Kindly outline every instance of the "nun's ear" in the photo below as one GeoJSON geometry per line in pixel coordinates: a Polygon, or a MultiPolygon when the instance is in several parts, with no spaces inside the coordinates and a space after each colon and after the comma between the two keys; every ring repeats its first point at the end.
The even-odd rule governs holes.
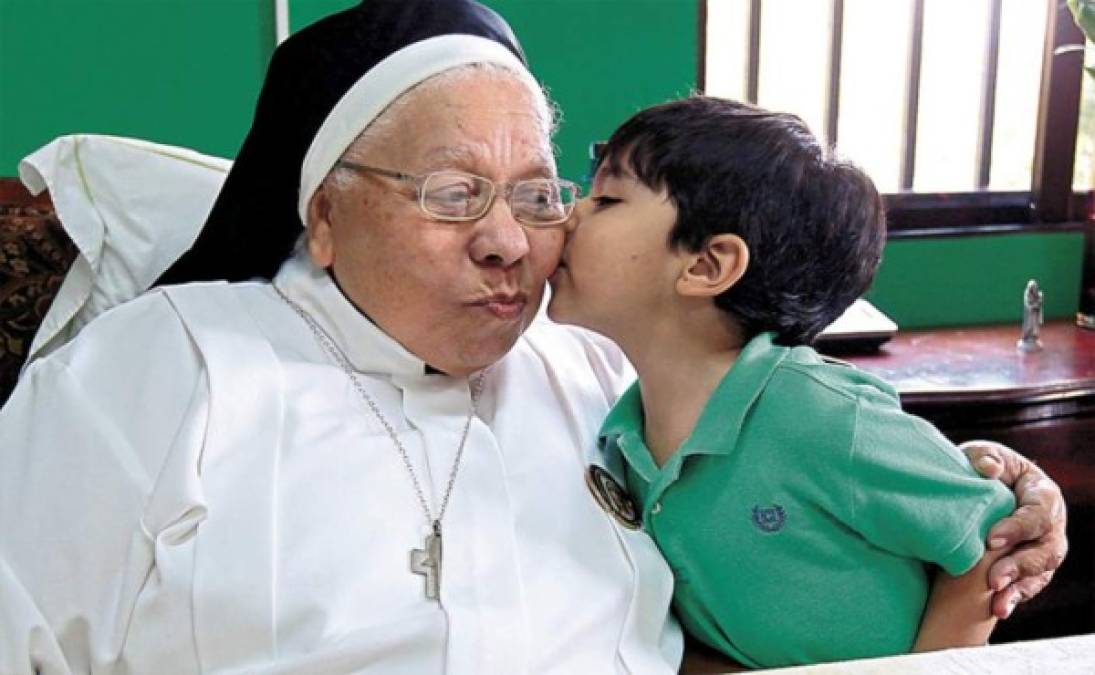
{"type": "Polygon", "coordinates": [[[326,181],[323,181],[309,200],[307,230],[307,247],[313,262],[318,267],[326,269],[333,265],[335,253],[334,239],[331,224],[331,200],[326,181]]]}

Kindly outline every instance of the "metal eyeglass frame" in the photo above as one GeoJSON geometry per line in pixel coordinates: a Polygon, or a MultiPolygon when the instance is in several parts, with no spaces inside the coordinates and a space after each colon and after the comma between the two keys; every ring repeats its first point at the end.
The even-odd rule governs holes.
{"type": "Polygon", "coordinates": [[[573,212],[577,200],[581,195],[581,187],[568,180],[553,178],[528,179],[514,182],[498,183],[484,177],[456,170],[445,170],[432,172],[424,175],[418,175],[365,165],[340,159],[335,165],[336,168],[342,168],[358,172],[372,173],[413,184],[416,189],[416,197],[420,210],[431,218],[441,221],[462,222],[477,220],[487,214],[493,205],[499,191],[497,187],[502,186],[502,195],[515,219],[523,224],[533,227],[554,227],[567,221],[573,212]],[[439,174],[455,174],[480,180],[491,186],[491,192],[481,212],[473,216],[442,216],[434,213],[426,208],[423,187],[429,178],[439,174]],[[543,180],[555,182],[561,187],[568,188],[573,191],[576,200],[565,206],[565,213],[562,218],[548,222],[541,221],[531,222],[521,219],[514,211],[510,199],[516,186],[531,180],[543,180]]]}

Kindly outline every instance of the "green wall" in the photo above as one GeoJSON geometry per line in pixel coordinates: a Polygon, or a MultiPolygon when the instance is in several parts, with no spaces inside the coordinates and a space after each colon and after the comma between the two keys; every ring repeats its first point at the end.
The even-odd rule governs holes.
{"type": "Polygon", "coordinates": [[[1021,321],[1023,291],[1029,278],[1037,279],[1044,293],[1046,318],[1072,318],[1078,308],[1083,235],[1076,233],[1055,234],[1015,234],[962,238],[895,241],[887,245],[882,265],[868,298],[904,328],[1021,321]]]}
{"type": "MultiPolygon", "coordinates": [[[[273,21],[271,0],[0,0],[0,175],[14,175],[16,160],[57,135],[77,131],[128,135],[192,147],[213,154],[232,157],[243,138],[272,45],[273,21]]],[[[589,169],[588,143],[606,138],[618,123],[643,106],[686,94],[695,86],[698,22],[696,0],[485,0],[509,20],[524,46],[533,69],[565,113],[557,141],[561,174],[582,179],[589,169]]],[[[905,328],[1018,320],[1022,288],[1028,278],[1037,278],[1046,292],[1047,317],[1071,317],[1078,300],[1081,239],[1076,233],[1061,233],[891,242],[870,298],[905,328]]],[[[290,0],[293,29],[355,3],[351,0],[290,0]]]]}
{"type": "Polygon", "coordinates": [[[696,83],[697,12],[695,0],[576,0],[552,2],[517,0],[488,0],[488,4],[508,19],[524,47],[533,71],[545,84],[562,111],[562,124],[557,139],[560,174],[576,179],[585,178],[590,167],[589,144],[595,140],[606,140],[618,124],[643,107],[689,94],[696,83]]]}
{"type": "Polygon", "coordinates": [[[0,0],[0,175],[14,176],[18,160],[58,135],[79,132],[125,135],[189,147],[220,156],[234,156],[245,134],[273,43],[273,23],[269,0],[0,0]]]}
{"type": "MultiPolygon", "coordinates": [[[[643,107],[687,94],[695,87],[698,20],[695,0],[481,0],[505,17],[521,41],[534,74],[544,83],[562,111],[562,123],[556,139],[560,174],[573,179],[584,179],[590,167],[588,151],[591,140],[606,140],[616,125],[643,107]]],[[[291,0],[291,25],[294,31],[330,13],[357,4],[352,0],[291,0]]]]}

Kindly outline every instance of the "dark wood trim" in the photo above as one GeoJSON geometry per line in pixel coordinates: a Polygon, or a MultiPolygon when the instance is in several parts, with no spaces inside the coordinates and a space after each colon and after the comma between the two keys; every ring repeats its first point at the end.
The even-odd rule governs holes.
{"type": "Polygon", "coordinates": [[[974,192],[906,193],[891,193],[884,196],[887,207],[890,211],[902,209],[943,209],[989,207],[1030,208],[1030,193],[1023,191],[972,191],[974,192]]]}
{"type": "Polygon", "coordinates": [[[1002,0],[989,0],[990,4],[989,26],[987,33],[984,75],[982,85],[980,126],[979,133],[980,143],[977,151],[975,184],[981,189],[987,189],[990,183],[993,139],[995,116],[996,90],[998,74],[1002,0]]]}
{"type": "Polygon", "coordinates": [[[928,237],[1027,232],[1059,232],[1080,230],[1089,208],[1090,196],[1086,193],[1070,193],[1068,212],[1077,216],[1071,220],[1056,222],[1042,222],[1035,211],[1030,192],[997,192],[983,191],[954,193],[900,193],[883,195],[891,238],[928,237]]]}
{"type": "Polygon", "coordinates": [[[0,205],[30,206],[52,208],[52,203],[48,191],[43,191],[40,195],[34,196],[27,190],[19,179],[15,178],[0,177],[0,205]]]}
{"type": "Polygon", "coordinates": [[[1037,121],[1032,180],[1032,192],[1036,218],[1043,222],[1056,222],[1069,220],[1077,216],[1071,212],[1073,168],[1078,127],[1083,65],[1083,49],[1084,39],[1064,1],[1047,0],[1047,25],[1043,56],[1042,78],[1037,121]]]}
{"type": "Polygon", "coordinates": [[[698,47],[697,60],[697,90],[701,93],[706,93],[706,59],[707,39],[708,17],[708,0],[697,0],[698,7],[697,12],[698,35],[697,42],[698,47]]]}
{"type": "Polygon", "coordinates": [[[1031,223],[1033,219],[1029,192],[966,192],[962,193],[903,193],[884,195],[890,232],[906,230],[929,230],[935,228],[1006,224],[1010,225],[1031,223]]]}
{"type": "Polygon", "coordinates": [[[907,227],[889,230],[888,239],[892,241],[897,240],[935,238],[975,237],[991,235],[1024,234],[1055,234],[1084,231],[1085,223],[1081,221],[1068,221],[1070,222],[1048,224],[1004,223],[973,225],[964,223],[959,225],[920,227],[907,227]]]}
{"type": "Polygon", "coordinates": [[[1080,297],[1076,318],[1077,324],[1089,328],[1095,325],[1095,222],[1089,216],[1084,229],[1084,240],[1082,252],[1082,261],[1080,297]]]}

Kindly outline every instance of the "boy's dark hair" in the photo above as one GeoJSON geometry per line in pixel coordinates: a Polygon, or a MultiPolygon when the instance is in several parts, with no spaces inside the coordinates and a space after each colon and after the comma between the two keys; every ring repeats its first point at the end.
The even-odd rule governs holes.
{"type": "Polygon", "coordinates": [[[746,340],[763,331],[774,331],[781,345],[808,344],[871,285],[885,240],[885,217],[881,199],[871,180],[855,166],[830,157],[798,116],[774,113],[746,104],[699,95],[645,109],[625,122],[608,140],[598,166],[616,175],[628,167],[644,185],[658,191],[664,188],[679,214],[669,237],[669,245],[696,252],[713,234],[738,234],[750,248],[750,264],[738,283],[714,299],[717,306],[734,317],[746,340]]]}

